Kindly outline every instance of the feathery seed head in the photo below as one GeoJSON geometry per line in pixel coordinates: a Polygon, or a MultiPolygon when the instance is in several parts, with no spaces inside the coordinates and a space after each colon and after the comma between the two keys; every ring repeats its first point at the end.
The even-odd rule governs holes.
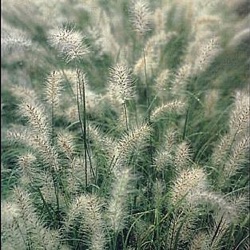
{"type": "Polygon", "coordinates": [[[22,126],[23,127],[18,126],[17,128],[16,126],[12,128],[7,130],[6,135],[6,139],[10,141],[12,143],[21,143],[25,145],[29,145],[30,141],[31,134],[29,132],[27,128],[22,126]]]}
{"type": "Polygon", "coordinates": [[[178,145],[177,146],[175,153],[174,164],[175,166],[178,170],[187,168],[188,164],[189,166],[191,161],[190,149],[188,143],[184,141],[178,145]]]}
{"type": "Polygon", "coordinates": [[[113,150],[115,146],[114,143],[114,141],[108,136],[103,133],[102,132],[98,127],[95,127],[90,124],[88,128],[90,138],[93,140],[94,145],[98,148],[99,148],[103,151],[107,153],[107,155],[111,158],[113,154],[113,150]]]}
{"type": "Polygon", "coordinates": [[[160,32],[150,37],[147,41],[144,48],[145,55],[156,54],[156,58],[158,54],[159,56],[160,48],[162,45],[166,45],[169,40],[170,42],[171,38],[176,34],[173,32],[166,33],[165,31],[160,31],[160,32]]]}
{"type": "Polygon", "coordinates": [[[29,123],[34,131],[41,136],[45,137],[43,138],[48,138],[49,134],[49,129],[48,118],[45,113],[45,107],[44,109],[43,105],[34,103],[33,102],[29,103],[30,102],[23,101],[19,106],[19,111],[22,116],[27,118],[29,123]]]}
{"type": "Polygon", "coordinates": [[[75,70],[70,69],[67,69],[63,70],[62,76],[62,80],[65,80],[69,82],[70,83],[74,93],[76,94],[77,90],[76,92],[76,88],[78,79],[77,71],[75,70]]]}
{"type": "Polygon", "coordinates": [[[185,170],[185,169],[181,171],[172,188],[171,195],[171,199],[173,204],[177,204],[180,200],[184,199],[184,201],[189,201],[190,197],[194,196],[198,193],[207,189],[207,184],[206,175],[202,169],[196,168],[192,168],[194,169],[189,169],[185,170]]]}
{"type": "Polygon", "coordinates": [[[83,35],[79,32],[66,28],[59,28],[51,30],[50,31],[48,35],[48,41],[50,45],[58,50],[61,55],[65,57],[67,63],[74,60],[78,60],[82,59],[85,55],[89,53],[89,48],[84,44],[83,39],[84,39],[83,35]]]}
{"type": "Polygon", "coordinates": [[[41,233],[42,235],[43,242],[46,242],[46,248],[49,250],[58,249],[65,250],[69,250],[69,247],[61,244],[61,236],[58,230],[50,230],[46,228],[44,228],[41,233]]]}
{"type": "Polygon", "coordinates": [[[128,100],[132,99],[135,96],[133,87],[132,82],[131,72],[125,64],[118,64],[111,68],[110,71],[109,92],[110,98],[116,100],[114,101],[118,101],[118,103],[123,104],[128,100]]]}
{"type": "Polygon", "coordinates": [[[151,130],[149,126],[145,124],[131,131],[120,139],[117,143],[116,149],[115,151],[115,155],[118,160],[118,162],[124,163],[128,160],[131,153],[136,154],[146,145],[146,141],[148,140],[151,130]]]}
{"type": "Polygon", "coordinates": [[[6,201],[2,201],[1,204],[1,222],[3,226],[11,226],[15,219],[17,219],[20,215],[20,210],[17,204],[13,202],[6,201]]]}
{"type": "Polygon", "coordinates": [[[172,94],[177,95],[181,94],[181,91],[185,90],[186,84],[191,74],[191,68],[190,64],[184,64],[184,65],[180,67],[177,71],[174,76],[174,79],[172,83],[171,92],[172,94]]]}
{"type": "Polygon", "coordinates": [[[142,78],[144,77],[145,79],[145,66],[147,69],[147,76],[150,77],[152,76],[154,70],[156,70],[158,66],[158,62],[159,56],[157,59],[157,56],[153,53],[147,53],[144,58],[144,56],[143,56],[138,59],[134,66],[133,71],[134,74],[139,76],[142,78]]]}
{"type": "Polygon", "coordinates": [[[239,45],[243,42],[245,41],[249,41],[250,35],[249,36],[250,32],[250,28],[248,26],[247,28],[243,28],[245,29],[239,31],[231,40],[229,44],[229,46],[234,47],[238,46],[239,45]]]}
{"type": "Polygon", "coordinates": [[[99,7],[97,8],[99,9],[95,11],[91,10],[91,16],[93,19],[94,24],[89,36],[87,37],[91,37],[93,41],[94,46],[97,51],[97,55],[103,55],[103,53],[108,54],[114,57],[119,53],[120,46],[119,45],[119,37],[115,36],[115,35],[112,29],[114,22],[116,23],[116,28],[118,28],[121,24],[121,17],[116,14],[112,15],[112,17],[108,15],[108,13],[101,11],[99,7]]]}
{"type": "Polygon", "coordinates": [[[14,197],[20,211],[20,214],[23,220],[24,218],[25,220],[29,218],[31,220],[33,219],[34,209],[32,205],[31,199],[30,198],[30,194],[22,189],[23,188],[17,187],[14,190],[14,197]]]}
{"type": "Polygon", "coordinates": [[[72,134],[66,131],[61,131],[60,133],[59,131],[57,138],[57,142],[61,150],[65,153],[68,158],[68,159],[72,159],[74,152],[74,138],[72,134]]]}
{"type": "Polygon", "coordinates": [[[227,161],[225,162],[224,173],[227,178],[228,178],[234,175],[239,168],[246,162],[247,162],[247,153],[249,153],[250,145],[250,137],[247,135],[240,139],[237,139],[233,146],[230,154],[227,161]]]}
{"type": "Polygon", "coordinates": [[[212,15],[201,15],[200,17],[196,18],[194,25],[194,29],[196,33],[200,32],[201,29],[208,29],[207,25],[208,26],[212,27],[210,26],[214,25],[219,25],[221,24],[221,20],[218,16],[212,15]]]}
{"type": "Polygon", "coordinates": [[[130,10],[131,14],[131,20],[134,30],[139,33],[137,34],[143,35],[148,31],[150,30],[151,13],[149,9],[148,3],[144,0],[134,0],[132,3],[130,10]]]}
{"type": "Polygon", "coordinates": [[[194,236],[194,237],[191,243],[190,250],[209,250],[210,246],[209,248],[209,236],[205,233],[201,232],[194,236]]]}
{"type": "Polygon", "coordinates": [[[228,155],[232,142],[233,137],[229,134],[227,134],[222,137],[221,137],[219,142],[218,143],[215,147],[213,151],[212,158],[211,156],[212,163],[213,165],[218,166],[223,165],[225,160],[228,155]]]}
{"type": "Polygon", "coordinates": [[[125,227],[125,223],[127,216],[127,202],[131,188],[130,184],[133,178],[130,169],[126,168],[124,168],[114,173],[115,174],[115,178],[113,188],[111,192],[111,196],[108,207],[107,216],[109,223],[111,227],[114,232],[119,232],[125,227]]]}
{"type": "Polygon", "coordinates": [[[70,225],[74,224],[78,219],[82,220],[81,230],[83,230],[86,234],[86,229],[91,232],[88,236],[88,243],[91,250],[100,250],[104,249],[105,245],[105,238],[104,225],[101,212],[102,206],[100,200],[97,196],[93,195],[86,194],[78,197],[75,200],[72,204],[70,209],[68,213],[68,217],[66,221],[65,220],[65,225],[66,229],[70,229],[70,225]]]}
{"type": "Polygon", "coordinates": [[[68,214],[66,220],[64,222],[64,226],[66,230],[69,230],[74,223],[79,219],[81,214],[82,214],[83,208],[83,207],[85,204],[86,203],[82,202],[84,196],[79,196],[72,202],[68,211],[68,214]]]}
{"type": "Polygon", "coordinates": [[[190,201],[194,203],[209,203],[213,208],[216,212],[216,213],[219,217],[223,215],[223,218],[226,223],[229,224],[237,220],[237,219],[244,210],[246,210],[247,205],[247,201],[246,197],[242,196],[235,197],[232,199],[228,199],[220,194],[215,193],[210,191],[202,190],[199,192],[192,196],[190,201]]]}
{"type": "Polygon", "coordinates": [[[163,8],[158,8],[154,11],[153,15],[152,20],[153,18],[155,29],[158,31],[165,30],[166,19],[167,15],[166,14],[167,10],[166,8],[162,9],[163,8]]]}
{"type": "Polygon", "coordinates": [[[175,100],[177,101],[173,101],[166,104],[164,104],[157,108],[153,111],[152,112],[151,117],[151,121],[154,122],[158,121],[159,120],[165,118],[163,117],[170,113],[180,113],[184,110],[185,104],[184,102],[175,100]]]}
{"type": "Polygon", "coordinates": [[[163,200],[164,190],[165,192],[165,187],[164,183],[160,180],[156,180],[154,184],[153,185],[153,195],[156,208],[157,206],[158,208],[161,204],[163,200]]]}
{"type": "Polygon", "coordinates": [[[30,144],[36,149],[37,149],[40,154],[41,154],[43,162],[51,168],[57,171],[60,169],[59,165],[58,154],[54,146],[51,145],[50,141],[46,138],[39,134],[40,135],[34,134],[36,135],[32,135],[32,137],[30,141],[30,144]]]}
{"type": "Polygon", "coordinates": [[[85,96],[86,111],[91,113],[96,111],[97,109],[98,111],[98,105],[101,99],[99,95],[97,95],[89,89],[88,80],[87,76],[83,71],[79,70],[76,71],[77,77],[77,81],[75,86],[73,86],[73,91],[77,91],[75,93],[79,100],[82,100],[83,103],[84,94],[85,96]]]}
{"type": "Polygon", "coordinates": [[[65,114],[66,117],[71,121],[75,121],[79,119],[79,112],[77,102],[77,98],[82,104],[83,98],[83,94],[85,94],[85,98],[86,112],[91,114],[93,113],[97,113],[101,110],[102,106],[100,104],[103,100],[102,96],[95,93],[91,90],[89,86],[87,77],[85,73],[79,70],[73,71],[75,70],[65,70],[63,76],[64,80],[67,80],[69,83],[74,96],[74,100],[70,99],[69,100],[69,104],[66,109],[65,114]]]}
{"type": "Polygon", "coordinates": [[[66,78],[69,80],[72,90],[77,99],[82,101],[84,93],[85,95],[86,112],[93,113],[98,111],[99,109],[99,105],[102,99],[101,96],[96,94],[91,90],[89,85],[87,76],[84,72],[80,70],[72,71],[66,70],[68,71],[65,71],[66,78]]]}
{"type": "Polygon", "coordinates": [[[244,91],[237,91],[235,97],[235,101],[233,109],[232,109],[230,117],[229,122],[230,133],[233,135],[240,132],[245,131],[250,128],[249,127],[250,111],[249,107],[250,101],[250,97],[248,93],[244,91]]]}
{"type": "Polygon", "coordinates": [[[60,208],[63,209],[65,203],[63,195],[60,191],[56,194],[55,195],[54,186],[54,182],[52,176],[49,172],[43,172],[38,174],[40,175],[38,176],[34,176],[35,178],[39,178],[40,186],[40,190],[43,196],[47,203],[51,204],[52,206],[56,206],[57,202],[58,200],[60,204],[60,208]]]}
{"type": "Polygon", "coordinates": [[[18,34],[19,33],[15,33],[13,34],[9,34],[6,36],[1,37],[1,51],[5,52],[13,50],[16,51],[20,51],[30,49],[32,46],[32,41],[22,33],[18,34]]]}
{"type": "Polygon", "coordinates": [[[160,32],[148,39],[148,40],[144,48],[142,56],[138,59],[134,66],[133,73],[141,77],[145,77],[145,66],[147,69],[147,76],[150,77],[156,72],[159,66],[161,55],[162,49],[176,34],[175,32],[171,32],[165,33],[165,31],[160,31],[160,32]]]}
{"type": "Polygon", "coordinates": [[[219,37],[215,37],[211,39],[200,45],[200,47],[198,51],[198,54],[194,63],[193,73],[196,75],[196,74],[201,73],[201,72],[206,70],[206,69],[210,64],[215,57],[217,56],[220,51],[219,41],[219,37]]]}
{"type": "Polygon", "coordinates": [[[60,242],[59,239],[59,234],[55,232],[48,230],[45,226],[41,219],[37,216],[35,208],[30,197],[30,194],[20,188],[15,188],[14,193],[14,197],[16,198],[16,202],[20,210],[20,216],[18,220],[18,226],[22,233],[22,236],[26,244],[28,244],[31,249],[42,249],[44,246],[44,241],[48,241],[46,246],[50,246],[52,247],[47,249],[59,249],[60,242]]]}
{"type": "Polygon", "coordinates": [[[72,211],[73,213],[80,214],[84,215],[84,219],[87,227],[91,228],[93,231],[96,230],[102,221],[101,210],[102,204],[101,206],[100,201],[97,196],[85,194],[87,195],[82,195],[76,199],[74,207],[74,203],[72,209],[76,209],[76,211],[72,211]]]}
{"type": "Polygon", "coordinates": [[[87,88],[85,93],[86,97],[85,101],[86,103],[86,112],[90,113],[91,114],[93,113],[97,114],[101,113],[102,108],[102,104],[103,96],[95,93],[87,88]]]}
{"type": "Polygon", "coordinates": [[[24,100],[29,101],[35,102],[33,101],[38,100],[36,92],[32,89],[26,87],[24,86],[16,85],[10,88],[11,92],[19,99],[22,100],[26,99],[24,100]]]}
{"type": "Polygon", "coordinates": [[[58,106],[59,104],[60,96],[62,88],[62,87],[61,83],[62,79],[61,73],[57,71],[53,71],[47,78],[46,83],[46,101],[54,108],[58,106]]]}
{"type": "Polygon", "coordinates": [[[185,64],[179,68],[175,75],[174,85],[175,84],[180,84],[184,81],[189,77],[191,72],[189,71],[191,70],[190,66],[191,65],[185,64]]]}
{"type": "Polygon", "coordinates": [[[69,193],[76,194],[80,189],[81,191],[82,186],[85,185],[86,181],[86,176],[89,183],[93,180],[93,175],[91,171],[95,171],[95,166],[93,163],[95,162],[92,162],[92,169],[90,169],[90,164],[88,161],[86,173],[85,170],[85,165],[84,158],[82,157],[74,157],[70,165],[70,168],[68,169],[67,178],[67,188],[69,193]],[[87,177],[86,175],[87,173],[87,177]]]}
{"type": "Polygon", "coordinates": [[[22,171],[28,171],[30,170],[30,166],[32,166],[32,165],[36,160],[36,156],[34,154],[30,153],[27,153],[19,157],[18,158],[17,162],[20,167],[21,167],[22,171]]]}
{"type": "Polygon", "coordinates": [[[210,90],[206,93],[204,102],[205,112],[205,116],[208,117],[212,116],[215,113],[216,109],[216,105],[219,98],[219,91],[216,89],[212,89],[210,90]]]}
{"type": "Polygon", "coordinates": [[[171,127],[167,129],[166,134],[164,137],[165,141],[164,139],[164,149],[170,151],[168,152],[173,152],[174,147],[175,149],[175,145],[177,142],[178,138],[178,134],[175,128],[171,127]]]}
{"type": "Polygon", "coordinates": [[[77,104],[76,106],[75,104],[70,106],[66,109],[65,114],[66,118],[71,122],[79,121],[79,117],[77,104]]]}
{"type": "Polygon", "coordinates": [[[85,73],[81,70],[77,69],[76,72],[76,78],[77,76],[76,81],[77,79],[76,84],[76,93],[78,93],[79,97],[80,99],[82,94],[83,96],[83,89],[86,89],[88,86],[88,81],[86,73],[85,73]]]}
{"type": "Polygon", "coordinates": [[[156,88],[158,91],[160,96],[161,95],[166,95],[165,90],[167,90],[167,84],[166,86],[168,79],[169,81],[170,74],[170,70],[166,69],[162,71],[156,79],[156,88]]]}
{"type": "Polygon", "coordinates": [[[159,151],[154,158],[154,162],[153,166],[154,165],[157,172],[159,172],[164,171],[165,167],[169,164],[173,162],[173,156],[170,152],[166,151],[160,152],[162,151],[159,151]]]}

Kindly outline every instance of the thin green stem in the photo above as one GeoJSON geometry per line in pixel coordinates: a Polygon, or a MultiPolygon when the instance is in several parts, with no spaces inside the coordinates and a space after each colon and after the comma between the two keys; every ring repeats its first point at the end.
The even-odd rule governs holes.
{"type": "Polygon", "coordinates": [[[157,205],[155,211],[155,216],[156,232],[156,241],[158,242],[157,245],[157,249],[159,250],[160,248],[160,240],[159,242],[160,234],[159,219],[159,213],[160,215],[159,210],[159,205],[157,201],[157,205]]]}
{"type": "Polygon", "coordinates": [[[87,145],[86,126],[86,115],[85,96],[85,88],[84,83],[81,78],[79,69],[77,69],[78,86],[77,87],[77,101],[78,113],[80,124],[81,129],[83,137],[84,145],[84,162],[85,180],[85,184],[87,188],[88,182],[88,178],[87,171],[88,167],[87,156],[87,145]],[[83,107],[83,121],[82,121],[80,104],[79,95],[81,98],[81,104],[83,107]],[[81,82],[82,84],[84,86],[81,86],[81,82]],[[83,94],[82,92],[83,90],[83,94]]]}
{"type": "Polygon", "coordinates": [[[214,242],[216,238],[219,234],[219,230],[223,222],[223,216],[224,216],[223,214],[219,222],[214,234],[211,241],[210,246],[212,247],[214,242]]]}
{"type": "Polygon", "coordinates": [[[46,209],[50,217],[51,221],[53,221],[53,216],[47,203],[46,200],[45,200],[43,195],[39,187],[35,190],[37,190],[39,194],[46,209]]]}
{"type": "MultiPolygon", "coordinates": [[[[150,91],[148,82],[147,77],[147,72],[146,61],[146,57],[144,48],[143,49],[144,68],[145,80],[146,90],[146,94],[147,108],[147,112],[146,119],[149,126],[151,124],[150,117],[151,110],[150,106],[150,91]]],[[[152,137],[150,133],[149,144],[149,151],[151,167],[153,164],[153,158],[152,141],[152,137]]]]}
{"type": "Polygon", "coordinates": [[[123,103],[124,112],[126,127],[126,129],[129,130],[128,124],[128,120],[127,113],[126,105],[127,104],[123,103]]]}
{"type": "Polygon", "coordinates": [[[147,109],[147,122],[150,123],[150,108],[149,110],[150,104],[150,97],[149,93],[150,93],[149,87],[147,79],[147,72],[146,61],[146,57],[144,48],[143,47],[143,52],[144,68],[145,83],[146,87],[146,93],[147,109]]]}
{"type": "MultiPolygon", "coordinates": [[[[56,198],[56,203],[57,209],[56,214],[57,218],[56,219],[57,225],[59,225],[59,220],[60,220],[59,216],[60,210],[59,193],[59,183],[57,179],[59,176],[54,172],[56,171],[52,171],[52,177],[54,189],[55,194],[56,198]]],[[[54,104],[52,101],[51,110],[51,141],[53,147],[55,143],[54,126],[54,104]]]]}
{"type": "Polygon", "coordinates": [[[118,234],[119,233],[115,232],[113,238],[113,249],[116,250],[117,248],[117,244],[118,234]]]}

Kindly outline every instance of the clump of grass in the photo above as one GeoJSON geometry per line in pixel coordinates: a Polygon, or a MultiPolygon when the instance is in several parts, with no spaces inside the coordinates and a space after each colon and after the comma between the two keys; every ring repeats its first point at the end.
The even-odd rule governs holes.
{"type": "Polygon", "coordinates": [[[245,39],[244,27],[241,36],[235,35],[227,23],[235,27],[239,21],[225,3],[204,4],[199,1],[146,2],[141,0],[127,2],[122,0],[106,4],[101,1],[86,1],[84,6],[79,2],[55,1],[34,3],[26,0],[22,6],[13,0],[3,8],[4,31],[2,37],[3,52],[2,69],[4,73],[3,88],[10,93],[11,98],[4,94],[2,103],[3,155],[1,169],[4,190],[1,204],[2,226],[2,244],[5,249],[164,249],[237,249],[247,246],[249,217],[244,217],[248,207],[247,189],[248,179],[244,176],[247,171],[249,144],[249,85],[228,90],[223,86],[227,83],[223,77],[225,66],[220,60],[228,55],[240,41],[245,39]],[[46,15],[47,19],[35,14],[35,9],[42,14],[53,8],[56,15],[46,15]],[[8,110],[13,107],[15,114],[12,118],[8,110]]]}

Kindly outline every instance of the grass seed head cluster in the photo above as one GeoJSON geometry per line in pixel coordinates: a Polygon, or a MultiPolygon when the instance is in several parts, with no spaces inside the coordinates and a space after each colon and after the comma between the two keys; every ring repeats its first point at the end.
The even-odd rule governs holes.
{"type": "Polygon", "coordinates": [[[1,63],[2,79],[1,124],[2,144],[1,178],[2,182],[1,224],[3,249],[49,249],[53,250],[80,249],[102,250],[107,249],[167,249],[171,250],[184,249],[248,249],[249,203],[249,109],[250,99],[249,84],[249,59],[246,52],[250,53],[248,42],[250,37],[247,33],[249,14],[243,11],[245,0],[240,4],[215,1],[186,0],[152,1],[137,0],[129,1],[122,0],[106,2],[101,0],[85,1],[33,1],[3,0],[2,5],[1,63]]]}

